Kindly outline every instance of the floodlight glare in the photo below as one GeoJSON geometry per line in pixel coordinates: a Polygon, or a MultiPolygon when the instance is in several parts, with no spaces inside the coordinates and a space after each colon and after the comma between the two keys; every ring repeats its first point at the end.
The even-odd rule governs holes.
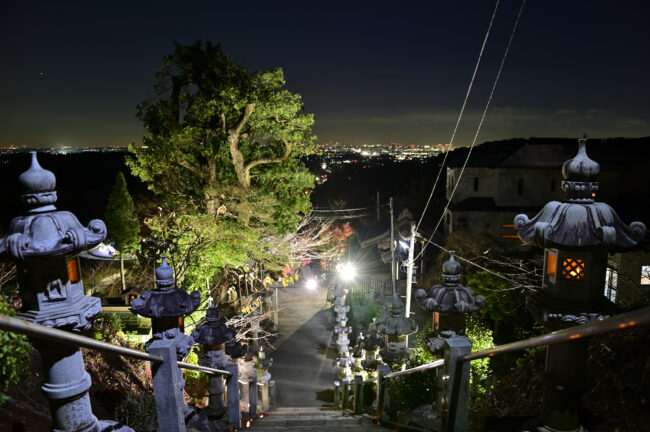
{"type": "Polygon", "coordinates": [[[342,265],[339,271],[341,276],[343,280],[348,281],[353,280],[356,275],[356,269],[351,263],[347,263],[343,265],[342,265]]]}
{"type": "Polygon", "coordinates": [[[306,288],[310,290],[314,290],[317,288],[318,284],[318,283],[315,279],[311,278],[306,281],[306,288]]]}

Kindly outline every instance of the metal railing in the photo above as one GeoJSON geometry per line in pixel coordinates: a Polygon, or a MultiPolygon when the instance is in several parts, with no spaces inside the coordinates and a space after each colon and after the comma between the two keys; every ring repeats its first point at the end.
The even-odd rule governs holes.
{"type": "Polygon", "coordinates": [[[393,420],[386,417],[384,411],[385,405],[388,405],[388,412],[392,411],[390,399],[386,390],[391,379],[430,370],[444,368],[443,379],[446,389],[447,406],[442,409],[442,422],[439,428],[444,432],[468,430],[468,407],[460,404],[460,393],[469,389],[469,364],[474,360],[544,346],[562,343],[593,336],[611,331],[650,324],[650,307],[647,307],[589,323],[575,326],[539,336],[471,353],[471,341],[465,345],[445,346],[445,358],[412,368],[401,371],[390,372],[389,366],[384,364],[378,365],[376,379],[365,380],[360,376],[355,376],[353,380],[347,378],[335,382],[335,405],[344,410],[350,409],[356,414],[364,413],[367,407],[364,403],[365,387],[371,384],[375,385],[376,418],[378,422],[391,423],[396,426],[401,426],[393,420]],[[352,406],[349,406],[350,390],[353,395],[352,406]]]}
{"type": "MultiPolygon", "coordinates": [[[[44,326],[21,319],[0,314],[0,329],[26,335],[33,338],[106,352],[152,362],[161,366],[152,372],[157,406],[159,397],[168,397],[178,400],[182,400],[182,395],[175,394],[182,391],[178,386],[174,386],[168,378],[177,368],[194,370],[214,376],[221,376],[226,378],[226,395],[228,410],[228,423],[236,427],[240,427],[241,423],[239,384],[248,385],[249,414],[253,416],[258,415],[258,389],[261,389],[262,411],[268,410],[274,399],[273,394],[269,403],[269,391],[273,392],[272,382],[257,383],[257,376],[250,376],[248,380],[242,380],[238,378],[238,367],[236,363],[226,364],[227,370],[222,370],[176,361],[172,341],[155,341],[151,346],[157,352],[167,350],[167,355],[154,354],[116,345],[65,331],[44,326]]],[[[161,419],[161,411],[157,410],[159,427],[158,431],[176,430],[174,425],[170,423],[169,418],[161,419]]],[[[167,410],[166,415],[175,415],[171,410],[167,410]]],[[[184,419],[177,419],[176,424],[180,421],[184,423],[184,419]]]]}

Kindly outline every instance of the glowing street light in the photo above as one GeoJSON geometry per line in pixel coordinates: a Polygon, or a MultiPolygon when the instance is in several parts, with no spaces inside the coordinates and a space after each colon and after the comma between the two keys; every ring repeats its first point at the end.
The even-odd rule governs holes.
{"type": "Polygon", "coordinates": [[[317,280],[311,278],[306,281],[306,288],[309,290],[314,290],[317,288],[318,284],[317,280]]]}
{"type": "Polygon", "coordinates": [[[339,270],[340,275],[342,279],[346,281],[350,281],[356,277],[357,271],[353,264],[349,263],[346,263],[341,266],[339,270]]]}

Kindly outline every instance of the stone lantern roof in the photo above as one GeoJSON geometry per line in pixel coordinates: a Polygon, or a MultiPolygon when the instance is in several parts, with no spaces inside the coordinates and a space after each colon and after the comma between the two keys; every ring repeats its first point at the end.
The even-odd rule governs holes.
{"type": "Polygon", "coordinates": [[[443,264],[443,278],[445,282],[443,285],[435,285],[427,294],[424,290],[420,289],[415,293],[415,297],[419,305],[423,308],[432,312],[438,312],[452,314],[461,314],[474,312],[482,308],[485,303],[484,297],[480,295],[475,295],[472,289],[463,285],[459,282],[461,275],[461,265],[454,257],[454,251],[450,251],[450,259],[443,264]]]}
{"type": "Polygon", "coordinates": [[[95,247],[105,239],[106,233],[106,226],[102,220],[91,220],[87,228],[83,227],[75,215],[66,211],[56,211],[54,204],[57,200],[57,195],[55,190],[56,180],[53,172],[43,169],[38,162],[36,152],[31,152],[31,166],[27,171],[20,175],[19,180],[23,193],[20,198],[27,208],[28,215],[14,218],[9,227],[7,237],[0,240],[0,255],[7,253],[14,259],[21,260],[28,257],[50,257],[68,254],[76,254],[84,250],[95,247]]]}
{"type": "Polygon", "coordinates": [[[225,353],[233,359],[243,358],[247,355],[248,351],[248,345],[234,340],[231,340],[226,343],[225,348],[225,353]]]}
{"type": "Polygon", "coordinates": [[[566,161],[562,168],[563,181],[562,188],[565,193],[565,202],[552,201],[546,204],[534,218],[530,219],[524,214],[516,215],[515,220],[515,230],[524,243],[534,243],[541,247],[554,248],[585,248],[602,246],[609,250],[624,250],[634,246],[644,238],[646,227],[642,222],[633,222],[627,225],[621,221],[614,209],[605,203],[593,201],[599,186],[596,178],[600,170],[599,164],[588,157],[586,150],[586,139],[580,139],[578,152],[575,157],[566,161]]]}
{"type": "Polygon", "coordinates": [[[391,336],[394,335],[400,336],[409,335],[416,332],[418,327],[412,318],[406,318],[404,315],[403,303],[398,295],[394,295],[391,300],[390,305],[390,315],[383,323],[377,324],[378,331],[385,335],[391,336]]]}
{"type": "Polygon", "coordinates": [[[360,343],[361,347],[365,350],[369,351],[373,351],[385,345],[385,341],[382,337],[378,336],[377,331],[376,325],[372,322],[369,326],[369,333],[360,343]]]}
{"type": "Polygon", "coordinates": [[[196,343],[211,345],[219,345],[235,338],[236,334],[235,328],[220,322],[220,317],[218,308],[213,305],[206,311],[207,324],[198,326],[194,332],[192,332],[192,336],[196,343]]]}
{"type": "Polygon", "coordinates": [[[142,316],[155,318],[179,316],[188,314],[197,309],[200,303],[200,294],[197,290],[188,295],[185,291],[174,286],[173,269],[167,264],[165,255],[163,256],[162,263],[156,270],[156,281],[157,289],[152,291],[145,291],[140,298],[133,300],[131,307],[132,311],[142,316]]]}

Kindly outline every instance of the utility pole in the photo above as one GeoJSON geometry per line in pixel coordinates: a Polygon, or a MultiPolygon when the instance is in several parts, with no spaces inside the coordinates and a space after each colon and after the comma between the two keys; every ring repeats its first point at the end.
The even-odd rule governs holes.
{"type": "MultiPolygon", "coordinates": [[[[412,279],[414,262],[415,236],[415,221],[411,221],[411,225],[410,226],[411,230],[409,248],[407,269],[406,290],[405,315],[406,318],[409,318],[410,314],[411,299],[412,285],[412,279]]],[[[408,334],[406,337],[406,344],[408,348],[408,334]]]]}
{"type": "Polygon", "coordinates": [[[377,221],[381,220],[380,219],[380,192],[378,191],[376,191],[376,211],[377,221]]]}
{"type": "Polygon", "coordinates": [[[390,209],[390,214],[391,236],[391,272],[392,288],[393,296],[395,296],[397,292],[396,289],[395,252],[394,224],[393,200],[392,196],[390,199],[389,203],[390,209]]]}

